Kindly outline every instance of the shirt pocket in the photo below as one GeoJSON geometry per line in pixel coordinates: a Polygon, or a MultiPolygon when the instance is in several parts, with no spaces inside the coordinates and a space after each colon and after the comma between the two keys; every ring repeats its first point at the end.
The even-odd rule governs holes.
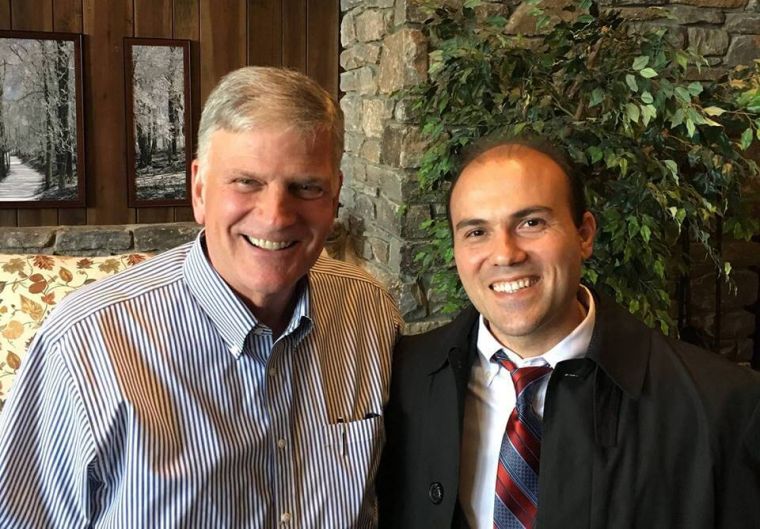
{"type": "Polygon", "coordinates": [[[303,506],[305,517],[305,527],[375,528],[377,521],[377,509],[374,483],[385,438],[383,416],[378,416],[366,419],[323,425],[313,431],[316,435],[315,441],[320,445],[320,460],[316,472],[309,473],[315,482],[306,486],[304,490],[323,490],[323,496],[319,502],[313,500],[303,506]]]}
{"type": "Polygon", "coordinates": [[[322,443],[335,455],[340,456],[353,466],[364,467],[372,460],[374,455],[379,455],[385,440],[384,422],[381,415],[370,418],[325,425],[322,429],[322,443]]]}

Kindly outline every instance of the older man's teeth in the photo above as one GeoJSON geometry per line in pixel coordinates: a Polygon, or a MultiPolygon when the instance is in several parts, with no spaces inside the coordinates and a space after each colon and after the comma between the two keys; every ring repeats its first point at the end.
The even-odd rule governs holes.
{"type": "Polygon", "coordinates": [[[517,291],[528,287],[533,285],[536,281],[532,279],[525,278],[515,281],[495,283],[492,285],[492,289],[497,292],[513,293],[517,291]]]}
{"type": "Polygon", "coordinates": [[[285,241],[281,242],[271,241],[263,239],[259,239],[248,236],[246,236],[247,240],[253,245],[267,250],[280,250],[289,247],[292,243],[292,241],[285,241]]]}

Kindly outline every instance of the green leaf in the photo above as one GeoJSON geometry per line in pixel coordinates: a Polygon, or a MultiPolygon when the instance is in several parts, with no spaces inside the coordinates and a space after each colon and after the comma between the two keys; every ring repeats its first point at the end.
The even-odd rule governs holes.
{"type": "Polygon", "coordinates": [[[731,273],[732,270],[732,266],[730,262],[724,262],[723,269],[724,275],[727,277],[729,277],[731,273]]]}
{"type": "Polygon", "coordinates": [[[741,150],[746,151],[750,146],[752,142],[753,136],[753,130],[750,128],[746,128],[742,134],[739,144],[741,150]]]}
{"type": "Polygon", "coordinates": [[[592,92],[590,102],[590,107],[594,107],[604,101],[605,93],[601,88],[595,88],[592,92]]]}
{"type": "Polygon", "coordinates": [[[703,108],[703,112],[706,114],[710,116],[719,116],[726,112],[725,111],[725,110],[719,107],[713,106],[708,106],[710,107],[703,108]]]}
{"type": "Polygon", "coordinates": [[[596,163],[602,159],[604,155],[603,150],[596,146],[591,146],[586,150],[592,164],[596,163]]]}
{"type": "Polygon", "coordinates": [[[689,84],[687,88],[690,94],[694,96],[697,96],[701,94],[703,90],[703,85],[699,82],[693,82],[689,84]]]}
{"type": "Polygon", "coordinates": [[[650,239],[651,235],[651,230],[647,225],[643,225],[641,228],[641,234],[644,241],[648,243],[650,239]]]}
{"type": "Polygon", "coordinates": [[[648,125],[651,119],[655,118],[657,114],[657,110],[653,105],[649,104],[650,105],[643,105],[640,107],[642,112],[642,122],[644,126],[648,125]]]}
{"type": "Polygon", "coordinates": [[[474,8],[479,6],[482,4],[482,0],[466,0],[464,3],[464,7],[467,8],[474,8]]]}
{"type": "Polygon", "coordinates": [[[638,92],[638,85],[634,76],[630,74],[627,74],[625,78],[627,84],[629,88],[632,92],[638,92]]]}
{"type": "Polygon", "coordinates": [[[663,161],[664,165],[668,168],[672,176],[676,177],[677,179],[678,175],[678,168],[677,164],[674,160],[668,159],[667,159],[663,161]]]}
{"type": "Polygon", "coordinates": [[[621,157],[618,161],[618,165],[619,165],[621,171],[621,175],[624,176],[627,174],[628,164],[628,160],[625,158],[621,157]]]}
{"type": "Polygon", "coordinates": [[[685,117],[685,113],[682,109],[678,109],[671,118],[670,127],[672,129],[674,129],[683,123],[685,117]]]}
{"type": "Polygon", "coordinates": [[[696,129],[696,127],[694,122],[691,118],[687,118],[686,123],[687,133],[689,137],[693,137],[695,133],[696,129]]]}
{"type": "Polygon", "coordinates": [[[641,95],[641,100],[646,104],[650,104],[654,101],[653,97],[649,91],[644,91],[641,95]]]}
{"type": "Polygon", "coordinates": [[[649,62],[650,57],[646,56],[639,56],[635,58],[633,62],[632,67],[635,71],[639,71],[646,67],[649,62]]]}
{"type": "Polygon", "coordinates": [[[658,75],[656,71],[654,69],[650,68],[643,68],[639,73],[642,77],[647,78],[652,78],[657,76],[658,75]]]}
{"type": "Polygon", "coordinates": [[[681,50],[677,50],[675,54],[675,59],[677,64],[685,71],[688,67],[688,55],[681,50]]]}
{"type": "Polygon", "coordinates": [[[638,106],[632,103],[627,103],[625,107],[626,111],[626,114],[631,121],[638,123],[640,115],[640,111],[638,106]]]}
{"type": "Polygon", "coordinates": [[[692,95],[686,88],[680,86],[675,88],[676,97],[685,103],[690,103],[692,95]]]}

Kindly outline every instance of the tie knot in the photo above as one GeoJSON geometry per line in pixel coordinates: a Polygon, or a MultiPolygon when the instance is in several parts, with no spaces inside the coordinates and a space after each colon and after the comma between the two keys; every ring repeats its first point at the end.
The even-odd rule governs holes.
{"type": "MultiPolygon", "coordinates": [[[[534,384],[549,375],[553,369],[547,364],[541,365],[529,366],[518,368],[506,355],[501,349],[493,355],[493,359],[509,371],[515,388],[516,395],[518,399],[527,397],[528,395],[521,395],[530,387],[536,388],[537,384],[534,384]]],[[[533,394],[533,391],[528,392],[533,394]]]]}

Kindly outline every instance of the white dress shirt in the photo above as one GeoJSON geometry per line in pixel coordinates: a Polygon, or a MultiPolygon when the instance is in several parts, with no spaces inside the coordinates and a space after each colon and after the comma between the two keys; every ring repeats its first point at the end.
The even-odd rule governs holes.
{"type": "MultiPolygon", "coordinates": [[[[548,364],[553,368],[561,361],[584,357],[590,342],[595,320],[594,296],[582,285],[577,298],[586,309],[586,317],[567,337],[541,356],[523,359],[500,343],[489,330],[482,315],[480,315],[477,344],[478,353],[472,368],[465,403],[463,434],[461,449],[460,500],[468,523],[472,529],[492,529],[495,483],[499,453],[508,418],[514,408],[516,399],[514,386],[509,372],[499,364],[491,361],[493,354],[502,349],[517,368],[548,364]]],[[[549,377],[545,377],[537,390],[533,405],[538,417],[542,418],[549,377]]]]}

